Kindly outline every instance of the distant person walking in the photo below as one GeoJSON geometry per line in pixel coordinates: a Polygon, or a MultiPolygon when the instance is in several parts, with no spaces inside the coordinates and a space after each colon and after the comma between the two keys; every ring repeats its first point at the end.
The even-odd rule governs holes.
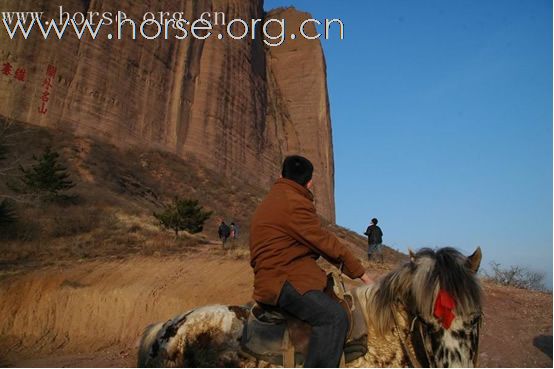
{"type": "Polygon", "coordinates": [[[380,262],[383,263],[382,244],[382,239],[383,233],[380,227],[378,225],[377,227],[378,219],[374,217],[371,221],[372,224],[369,226],[364,234],[368,237],[368,260],[371,260],[373,256],[380,255],[380,262]]]}
{"type": "Polygon", "coordinates": [[[237,225],[233,222],[232,222],[230,226],[230,238],[233,240],[238,239],[239,233],[239,229],[237,225]]]}
{"type": "Polygon", "coordinates": [[[220,239],[222,242],[223,248],[225,248],[225,244],[231,233],[231,230],[229,226],[222,220],[220,225],[218,229],[218,235],[220,239]]]}

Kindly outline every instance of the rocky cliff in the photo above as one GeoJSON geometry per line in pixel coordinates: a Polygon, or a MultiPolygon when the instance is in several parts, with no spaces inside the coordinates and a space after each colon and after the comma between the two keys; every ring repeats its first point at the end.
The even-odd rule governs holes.
{"type": "MultiPolygon", "coordinates": [[[[280,162],[286,154],[299,153],[311,158],[316,168],[315,179],[316,204],[321,216],[334,222],[334,178],[330,115],[327,95],[325,61],[319,40],[289,39],[277,47],[265,46],[260,29],[256,38],[247,37],[242,40],[212,37],[202,40],[189,37],[183,40],[132,38],[124,32],[121,40],[111,38],[103,31],[95,41],[89,35],[79,39],[69,31],[61,40],[53,39],[45,40],[36,28],[27,40],[19,35],[12,41],[2,26],[0,33],[0,116],[42,126],[74,131],[78,135],[97,137],[121,145],[143,145],[176,153],[186,160],[195,160],[227,177],[238,177],[250,183],[266,187],[278,176],[280,162]]],[[[298,29],[300,22],[312,16],[289,8],[263,13],[263,0],[188,0],[140,1],[64,0],[54,3],[44,0],[24,5],[15,0],[2,1],[0,11],[45,11],[44,17],[59,16],[59,6],[63,6],[63,12],[85,14],[124,11],[129,18],[141,20],[146,12],[182,12],[185,19],[197,19],[205,12],[223,12],[227,19],[286,19],[288,30],[298,29]]],[[[214,34],[223,33],[226,26],[214,26],[214,34]]]]}

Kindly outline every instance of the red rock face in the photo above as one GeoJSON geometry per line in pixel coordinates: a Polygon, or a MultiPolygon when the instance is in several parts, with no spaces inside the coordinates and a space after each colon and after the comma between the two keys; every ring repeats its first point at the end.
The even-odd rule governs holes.
{"type": "MultiPolygon", "coordinates": [[[[303,21],[312,18],[311,14],[300,12],[291,8],[272,10],[266,17],[270,19],[286,19],[287,41],[280,46],[267,48],[267,77],[269,104],[267,119],[268,124],[281,128],[276,136],[281,138],[281,149],[285,154],[302,153],[314,163],[314,192],[316,204],[320,213],[326,218],[334,222],[334,168],[330,114],[327,87],[325,58],[319,40],[311,40],[301,37],[291,40],[291,34],[297,34],[303,21]]],[[[306,35],[315,35],[316,31],[312,22],[304,27],[306,35]]],[[[270,27],[270,35],[279,33],[270,27]]]]}
{"type": "MultiPolygon", "coordinates": [[[[326,82],[325,60],[319,40],[289,39],[280,46],[271,48],[263,44],[261,33],[253,41],[249,36],[242,40],[222,39],[213,36],[205,40],[188,37],[184,40],[167,39],[133,40],[123,27],[122,40],[108,39],[106,30],[94,41],[89,35],[80,40],[68,31],[62,40],[50,39],[46,41],[36,32],[25,41],[20,34],[12,41],[2,27],[0,34],[0,66],[7,64],[13,67],[9,74],[0,74],[0,115],[37,125],[73,130],[78,135],[94,136],[121,145],[136,144],[177,153],[186,160],[194,159],[226,176],[235,176],[251,183],[267,187],[279,176],[280,165],[285,155],[297,153],[307,156],[314,163],[316,204],[321,216],[334,222],[334,176],[330,118],[326,82]],[[25,71],[23,80],[15,76],[17,68],[25,71]]],[[[59,6],[69,13],[110,12],[124,11],[129,18],[140,20],[147,11],[183,12],[186,19],[198,19],[203,12],[224,12],[228,19],[239,18],[247,21],[264,17],[262,0],[134,1],[39,1],[23,6],[19,0],[3,1],[0,11],[42,11],[50,18],[59,14],[59,6]]],[[[311,15],[291,9],[279,9],[266,14],[267,18],[287,19],[287,34],[311,15]]],[[[214,35],[223,32],[225,26],[215,26],[214,35]]]]}

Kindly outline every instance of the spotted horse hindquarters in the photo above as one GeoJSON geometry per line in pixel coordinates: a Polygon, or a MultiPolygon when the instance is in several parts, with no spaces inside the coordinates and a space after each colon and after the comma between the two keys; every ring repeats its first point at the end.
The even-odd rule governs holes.
{"type": "Polygon", "coordinates": [[[249,311],[249,307],[243,306],[209,305],[194,309],[173,318],[165,322],[149,326],[145,331],[141,339],[137,367],[240,367],[241,359],[238,355],[240,337],[249,311]]]}

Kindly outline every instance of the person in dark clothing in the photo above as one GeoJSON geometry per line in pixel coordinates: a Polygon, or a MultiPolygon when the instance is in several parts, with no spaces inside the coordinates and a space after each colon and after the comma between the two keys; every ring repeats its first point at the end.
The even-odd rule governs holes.
{"type": "Polygon", "coordinates": [[[225,248],[225,244],[230,235],[231,231],[230,227],[222,220],[220,225],[218,229],[218,235],[220,239],[222,242],[223,248],[225,248]]]}
{"type": "Polygon", "coordinates": [[[254,300],[262,304],[277,306],[287,313],[307,322],[312,328],[304,367],[338,367],[348,329],[348,318],[346,310],[336,301],[323,292],[326,285],[326,274],[315,261],[321,256],[335,265],[343,265],[343,272],[352,279],[360,278],[366,285],[373,282],[360,262],[337,237],[322,227],[313,202],[312,185],[313,166],[308,159],[298,156],[289,156],[284,161],[281,175],[255,212],[252,219],[249,239],[251,262],[254,272],[254,300]]]}
{"type": "Polygon", "coordinates": [[[368,238],[368,260],[371,260],[373,256],[380,255],[380,262],[383,263],[382,244],[382,239],[383,233],[380,227],[378,225],[377,227],[378,219],[374,217],[371,221],[372,224],[367,228],[365,234],[368,238]]]}

